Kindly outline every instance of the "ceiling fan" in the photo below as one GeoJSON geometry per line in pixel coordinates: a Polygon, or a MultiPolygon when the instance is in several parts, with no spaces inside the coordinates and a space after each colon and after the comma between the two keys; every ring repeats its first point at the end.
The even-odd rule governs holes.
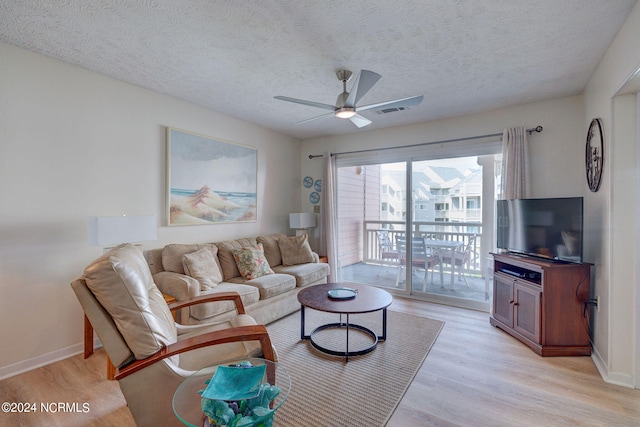
{"type": "Polygon", "coordinates": [[[361,98],[370,91],[382,76],[374,72],[362,69],[358,74],[352,87],[351,92],[347,92],[346,83],[352,78],[352,72],[348,70],[338,70],[336,73],[337,78],[343,83],[343,92],[338,95],[335,105],[320,103],[282,96],[275,96],[276,99],[310,106],[332,111],[331,112],[295,123],[300,124],[309,122],[318,119],[333,116],[340,118],[351,120],[356,126],[360,128],[368,125],[373,122],[357,113],[360,112],[373,109],[406,107],[419,105],[423,99],[423,95],[404,98],[361,106],[357,105],[361,98]]]}

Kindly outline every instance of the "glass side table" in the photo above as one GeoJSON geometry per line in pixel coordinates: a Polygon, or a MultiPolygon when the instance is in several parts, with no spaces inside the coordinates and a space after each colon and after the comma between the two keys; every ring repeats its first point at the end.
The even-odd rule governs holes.
{"type": "Polygon", "coordinates": [[[291,387],[290,377],[284,368],[278,364],[261,358],[242,358],[221,362],[216,365],[201,369],[185,379],[175,391],[172,404],[174,413],[183,424],[194,427],[201,427],[209,425],[202,408],[202,398],[198,391],[204,390],[207,386],[206,381],[212,379],[218,367],[223,366],[237,365],[247,361],[253,366],[259,366],[266,365],[262,383],[268,383],[274,385],[280,389],[279,394],[271,401],[269,413],[261,416],[255,416],[254,422],[245,426],[253,426],[270,425],[276,410],[286,401],[291,387]]]}

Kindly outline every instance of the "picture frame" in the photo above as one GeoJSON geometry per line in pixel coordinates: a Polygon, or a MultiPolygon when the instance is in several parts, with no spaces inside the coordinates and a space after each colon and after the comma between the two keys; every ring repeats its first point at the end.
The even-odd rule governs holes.
{"type": "Polygon", "coordinates": [[[168,226],[203,225],[244,222],[254,222],[258,220],[257,179],[258,152],[256,148],[174,128],[167,127],[166,132],[166,188],[166,216],[168,226]]]}

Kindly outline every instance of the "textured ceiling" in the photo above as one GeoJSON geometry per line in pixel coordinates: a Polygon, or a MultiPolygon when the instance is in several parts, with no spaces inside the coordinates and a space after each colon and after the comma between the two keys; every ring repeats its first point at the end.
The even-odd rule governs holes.
{"type": "Polygon", "coordinates": [[[396,0],[392,1],[242,0],[40,0],[22,1],[0,0],[0,41],[49,56],[301,138],[357,132],[580,94],[637,0],[396,0]],[[295,126],[291,123],[326,113],[322,110],[272,99],[276,94],[334,105],[341,88],[334,71],[341,69],[374,71],[384,76],[359,104],[369,104],[408,96],[425,95],[423,103],[406,111],[382,114],[371,111],[361,113],[374,123],[360,130],[349,121],[330,117],[295,126]]]}

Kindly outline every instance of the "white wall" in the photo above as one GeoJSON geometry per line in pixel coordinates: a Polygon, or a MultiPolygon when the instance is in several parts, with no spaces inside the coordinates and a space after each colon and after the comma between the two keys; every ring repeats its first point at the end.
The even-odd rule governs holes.
{"type": "Polygon", "coordinates": [[[81,351],[82,331],[82,312],[69,284],[90,261],[102,253],[102,248],[87,246],[87,216],[157,214],[159,223],[158,241],[145,243],[145,248],[159,247],[172,242],[205,242],[277,232],[288,232],[288,213],[299,210],[300,141],[269,130],[67,64],[0,43],[0,205],[0,339],[5,343],[0,354],[0,378],[81,351]],[[165,227],[165,129],[167,125],[255,147],[259,150],[258,221],[240,225],[226,224],[184,227],[165,227]]]}
{"type": "MultiPolygon", "coordinates": [[[[465,116],[371,131],[361,131],[353,134],[330,137],[322,137],[303,141],[301,154],[302,166],[305,175],[321,176],[322,158],[308,159],[309,154],[321,154],[326,151],[339,152],[393,146],[399,146],[488,134],[501,133],[505,127],[521,125],[528,127],[543,126],[543,133],[535,133],[529,137],[532,166],[532,197],[554,197],[582,195],[584,185],[584,147],[582,142],[586,133],[582,128],[583,110],[583,101],[581,95],[549,101],[529,104],[465,116]]],[[[432,148],[437,151],[441,144],[436,144],[432,148]]],[[[426,100],[423,102],[437,102],[426,100]]],[[[377,120],[384,120],[383,116],[377,120]]]]}
{"type": "Polygon", "coordinates": [[[586,224],[594,232],[586,247],[587,253],[597,260],[596,271],[595,292],[601,297],[601,311],[595,313],[594,323],[596,355],[599,369],[609,381],[630,386],[638,374],[634,368],[635,359],[634,344],[639,335],[636,303],[639,284],[634,264],[639,257],[636,237],[639,212],[637,204],[638,188],[637,135],[627,121],[635,108],[633,99],[613,99],[617,91],[640,65],[640,4],[636,4],[590,81],[585,91],[585,116],[581,127],[586,130],[592,118],[602,118],[605,136],[605,165],[601,189],[596,193],[585,192],[585,204],[587,213],[586,224]]]}

